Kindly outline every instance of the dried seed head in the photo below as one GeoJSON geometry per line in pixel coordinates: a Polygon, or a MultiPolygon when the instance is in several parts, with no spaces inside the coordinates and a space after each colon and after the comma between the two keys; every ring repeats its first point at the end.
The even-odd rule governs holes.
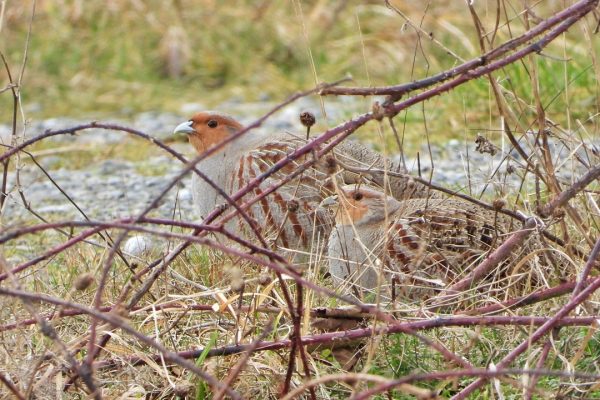
{"type": "Polygon", "coordinates": [[[543,208],[540,204],[537,204],[534,210],[535,214],[540,216],[543,218],[547,217],[548,215],[545,214],[543,208]]]}
{"type": "Polygon", "coordinates": [[[380,103],[377,101],[376,100],[373,104],[372,108],[372,112],[375,119],[379,121],[380,121],[384,118],[385,114],[384,110],[380,103]]]}
{"type": "Polygon", "coordinates": [[[231,278],[230,283],[231,290],[238,292],[242,290],[243,290],[244,284],[244,280],[242,271],[238,268],[232,268],[227,272],[229,272],[230,278],[231,278]]]}
{"type": "Polygon", "coordinates": [[[507,174],[511,174],[515,173],[516,170],[514,166],[512,165],[508,165],[506,169],[507,174]]]}
{"type": "Polygon", "coordinates": [[[335,173],[337,169],[337,161],[334,156],[330,155],[328,155],[325,159],[325,167],[328,173],[331,174],[335,173]]]}
{"type": "Polygon", "coordinates": [[[290,212],[295,213],[299,208],[299,204],[297,200],[293,199],[287,202],[287,210],[290,212]]]}
{"type": "Polygon", "coordinates": [[[94,276],[90,273],[86,273],[79,275],[75,280],[73,285],[76,290],[82,291],[88,288],[95,280],[94,276]]]}
{"type": "Polygon", "coordinates": [[[478,133],[475,142],[477,146],[476,147],[476,151],[477,151],[483,154],[487,153],[493,156],[499,151],[498,147],[494,145],[490,140],[478,133]]]}
{"type": "Polygon", "coordinates": [[[312,127],[316,122],[316,118],[314,114],[308,111],[304,111],[300,114],[299,118],[302,125],[308,128],[312,127]]]}
{"type": "Polygon", "coordinates": [[[259,275],[258,280],[259,284],[263,286],[269,285],[268,284],[272,281],[271,277],[269,273],[263,273],[259,275]]]}
{"type": "Polygon", "coordinates": [[[556,219],[562,219],[565,217],[565,213],[564,209],[560,208],[558,208],[554,210],[552,216],[556,219]]]}
{"type": "Polygon", "coordinates": [[[506,206],[507,203],[505,199],[501,198],[498,198],[494,200],[492,204],[494,209],[494,210],[498,211],[502,209],[506,206]]]}
{"type": "Polygon", "coordinates": [[[235,292],[240,292],[243,290],[244,286],[244,281],[242,280],[238,280],[240,281],[232,281],[230,285],[231,290],[235,292]]]}

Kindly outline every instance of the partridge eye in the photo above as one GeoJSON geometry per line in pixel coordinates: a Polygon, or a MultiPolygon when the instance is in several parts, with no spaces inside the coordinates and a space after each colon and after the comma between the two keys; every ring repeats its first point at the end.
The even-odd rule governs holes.
{"type": "Polygon", "coordinates": [[[209,120],[207,123],[208,127],[212,128],[216,128],[218,126],[218,122],[215,120],[209,120]]]}
{"type": "Polygon", "coordinates": [[[359,192],[354,192],[353,196],[352,196],[354,200],[359,201],[363,198],[363,194],[359,192]]]}

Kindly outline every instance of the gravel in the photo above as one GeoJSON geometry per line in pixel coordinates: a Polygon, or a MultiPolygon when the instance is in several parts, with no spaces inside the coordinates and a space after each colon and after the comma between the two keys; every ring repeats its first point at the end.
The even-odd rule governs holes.
{"type": "MultiPolygon", "coordinates": [[[[135,216],[147,207],[181,169],[181,163],[167,156],[157,156],[137,163],[116,159],[107,159],[78,170],[60,168],[61,154],[41,157],[40,161],[55,182],[84,212],[79,211],[53,183],[33,163],[27,162],[20,174],[20,187],[24,197],[32,210],[51,221],[69,219],[82,220],[86,218],[102,220],[135,216]],[[145,175],[146,166],[161,166],[158,175],[145,175]]],[[[434,171],[433,180],[447,187],[466,187],[470,182],[472,193],[478,193],[488,183],[493,188],[518,188],[519,183],[518,174],[506,175],[506,163],[502,163],[504,157],[502,151],[493,156],[476,152],[474,142],[466,143],[455,139],[448,141],[446,145],[432,148],[434,171]],[[502,162],[499,178],[488,179],[502,162]]],[[[169,138],[174,127],[195,111],[204,109],[204,105],[193,103],[182,106],[181,114],[153,112],[146,112],[135,115],[131,120],[114,122],[135,128],[163,140],[169,138]]],[[[193,210],[190,188],[190,176],[172,188],[151,215],[192,220],[196,218],[193,210]]],[[[301,111],[310,110],[320,116],[320,104],[305,97],[271,117],[261,129],[303,131],[297,119],[301,111]]],[[[93,130],[75,135],[65,135],[47,139],[64,145],[101,146],[109,144],[114,145],[130,139],[124,133],[102,130],[93,130]]],[[[33,215],[25,206],[15,184],[15,176],[12,172],[9,177],[9,197],[2,215],[4,226],[32,220],[33,215]]],[[[214,108],[229,110],[244,123],[250,123],[274,105],[269,103],[242,103],[233,99],[214,108]]],[[[360,112],[364,112],[364,103],[341,101],[336,105],[329,101],[326,108],[330,126],[360,112]]],[[[90,122],[69,118],[54,118],[31,122],[27,128],[28,138],[50,129],[60,129],[90,122]]],[[[421,175],[428,178],[431,170],[427,147],[422,147],[421,152],[421,175]]],[[[10,143],[10,126],[0,124],[0,143],[10,143]]],[[[408,157],[405,162],[411,172],[417,175],[417,159],[408,157]]],[[[571,173],[565,171],[564,178],[571,179],[571,173]]],[[[181,146],[189,154],[189,146],[181,146]]]]}

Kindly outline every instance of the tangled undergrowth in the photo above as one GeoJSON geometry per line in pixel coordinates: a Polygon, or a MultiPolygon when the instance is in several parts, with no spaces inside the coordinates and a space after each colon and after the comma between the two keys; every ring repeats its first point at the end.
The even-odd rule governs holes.
{"type": "MultiPolygon", "coordinates": [[[[478,57],[408,84],[384,87],[349,87],[345,81],[324,85],[293,96],[235,135],[241,136],[290,103],[304,96],[386,96],[373,103],[372,110],[334,127],[319,131],[269,170],[269,174],[298,159],[304,163],[286,176],[310,167],[338,143],[366,124],[376,126],[380,145],[388,154],[400,153],[409,133],[402,129],[409,108],[425,107],[425,102],[487,84],[490,128],[484,133],[468,135],[467,151],[484,153],[485,166],[465,157],[466,180],[460,188],[430,180],[418,166],[436,162],[421,153],[409,179],[443,196],[457,198],[519,222],[500,238],[490,236],[490,250],[429,299],[405,299],[401,295],[381,296],[376,293],[353,296],[329,277],[323,238],[315,238],[315,249],[302,268],[291,266],[277,248],[263,246],[252,238],[226,234],[224,218],[240,218],[228,207],[218,207],[200,223],[154,215],[159,198],[143,214],[113,221],[80,220],[60,221],[38,213],[19,189],[19,165],[36,161],[28,149],[51,137],[101,128],[130,134],[182,164],[181,175],[166,184],[165,193],[195,167],[184,156],[141,131],[112,124],[92,123],[22,138],[14,124],[12,142],[0,156],[4,169],[1,202],[18,201],[32,212],[32,220],[16,223],[3,214],[0,286],[1,393],[18,398],[106,397],[187,398],[437,398],[478,396],[490,398],[598,398],[600,393],[598,303],[600,155],[598,149],[598,100],[571,102],[569,89],[582,74],[568,74],[572,30],[580,29],[585,39],[573,47],[595,48],[597,1],[583,0],[541,16],[534,6],[516,10],[506,1],[495,3],[496,11],[484,13],[473,4],[463,6],[471,18],[480,50],[478,57]],[[559,90],[547,84],[546,63],[565,64],[559,90]],[[126,239],[130,237],[156,238],[152,245],[136,252],[126,239]],[[564,59],[551,58],[545,53],[563,39],[564,59]],[[565,116],[550,111],[549,104],[561,97],[565,116]],[[511,74],[525,77],[515,86],[511,74]]],[[[431,40],[437,52],[450,51],[410,18],[404,22],[419,41],[431,40]]],[[[20,77],[11,74],[3,96],[12,96],[16,120],[20,106],[20,77]]],[[[598,66],[594,51],[587,53],[584,71],[597,94],[598,66]]],[[[252,181],[246,189],[245,201],[257,201],[252,181]]],[[[392,3],[388,9],[403,17],[403,11],[392,3]]],[[[351,173],[378,175],[369,168],[351,173]]]]}

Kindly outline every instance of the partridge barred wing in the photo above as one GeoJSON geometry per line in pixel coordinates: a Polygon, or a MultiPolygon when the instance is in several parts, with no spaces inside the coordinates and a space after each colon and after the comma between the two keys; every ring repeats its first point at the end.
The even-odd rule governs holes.
{"type": "MultiPolygon", "coordinates": [[[[405,277],[403,284],[412,285],[425,291],[415,291],[420,296],[430,297],[440,290],[463,278],[495,249],[515,230],[520,228],[519,222],[498,213],[454,199],[436,199],[424,200],[414,199],[402,201],[402,207],[396,214],[397,218],[390,226],[390,239],[387,252],[390,268],[405,277]]],[[[479,287],[480,291],[507,290],[506,280],[512,282],[509,286],[514,286],[518,282],[534,282],[538,280],[531,270],[525,270],[513,275],[512,267],[535,246],[532,242],[524,246],[519,253],[513,255],[489,275],[479,287]]]]}
{"type": "Polygon", "coordinates": [[[393,197],[399,200],[416,198],[441,197],[439,193],[431,190],[426,186],[411,179],[404,168],[397,163],[372,150],[363,144],[353,140],[346,140],[337,145],[334,151],[335,156],[341,165],[350,167],[350,169],[361,171],[360,176],[350,171],[343,171],[343,180],[345,184],[358,183],[359,180],[364,181],[369,185],[381,188],[384,186],[384,176],[383,171],[386,171],[400,174],[387,176],[387,185],[390,192],[393,197]]]}
{"type": "MultiPolygon", "coordinates": [[[[253,197],[262,195],[267,189],[281,185],[277,190],[254,203],[246,212],[258,222],[263,236],[278,247],[286,249],[314,249],[313,244],[324,241],[330,231],[333,223],[331,216],[326,212],[318,207],[322,199],[332,194],[334,187],[325,167],[321,161],[304,171],[298,176],[288,182],[282,183],[287,176],[295,172],[299,166],[313,154],[306,155],[290,162],[270,175],[266,175],[277,162],[286,158],[300,145],[300,141],[288,140],[264,144],[239,158],[234,176],[230,177],[229,190],[233,193],[242,188],[257,177],[263,180],[260,185],[243,198],[243,203],[253,197]]],[[[239,228],[244,229],[240,220],[239,228]]]]}

